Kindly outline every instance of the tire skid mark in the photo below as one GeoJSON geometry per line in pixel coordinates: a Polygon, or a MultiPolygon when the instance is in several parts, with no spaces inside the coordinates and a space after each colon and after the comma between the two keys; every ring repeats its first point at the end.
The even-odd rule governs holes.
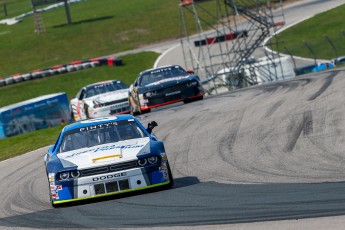
{"type": "Polygon", "coordinates": [[[305,136],[312,135],[313,133],[313,122],[312,111],[305,111],[303,115],[303,125],[304,123],[303,131],[303,135],[305,136]]]}
{"type": "Polygon", "coordinates": [[[313,124],[312,111],[306,111],[303,113],[303,117],[299,116],[295,119],[295,117],[292,117],[291,121],[287,128],[288,137],[288,141],[284,148],[284,152],[292,152],[302,132],[304,136],[308,136],[313,134],[313,124]]]}
{"type": "Polygon", "coordinates": [[[284,152],[292,152],[303,129],[304,128],[303,121],[299,121],[298,117],[297,119],[295,119],[293,118],[287,128],[288,137],[288,141],[284,148],[284,152]]]}
{"type": "Polygon", "coordinates": [[[265,117],[269,117],[283,104],[284,100],[279,100],[279,101],[275,103],[269,108],[264,116],[265,119],[265,117]]]}
{"type": "Polygon", "coordinates": [[[220,153],[222,160],[229,163],[228,156],[229,158],[232,153],[232,151],[236,140],[237,134],[239,130],[245,111],[245,109],[241,110],[243,111],[239,111],[239,116],[233,120],[232,124],[230,128],[230,132],[220,141],[218,148],[218,152],[220,153]],[[222,146],[226,146],[227,147],[227,151],[223,151],[222,146]]]}
{"type": "Polygon", "coordinates": [[[313,95],[308,99],[308,101],[312,101],[314,100],[323,94],[331,84],[335,76],[339,74],[341,72],[339,71],[333,71],[335,72],[331,72],[330,74],[326,79],[326,80],[319,90],[313,95]]]}

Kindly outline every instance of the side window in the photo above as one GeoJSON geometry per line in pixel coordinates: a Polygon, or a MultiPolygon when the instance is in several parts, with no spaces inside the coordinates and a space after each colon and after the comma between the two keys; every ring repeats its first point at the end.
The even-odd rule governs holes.
{"type": "Polygon", "coordinates": [[[85,98],[85,89],[83,89],[80,94],[78,99],[81,100],[85,98]]]}
{"type": "Polygon", "coordinates": [[[138,86],[139,78],[140,80],[140,74],[136,79],[134,83],[134,86],[138,86]]]}

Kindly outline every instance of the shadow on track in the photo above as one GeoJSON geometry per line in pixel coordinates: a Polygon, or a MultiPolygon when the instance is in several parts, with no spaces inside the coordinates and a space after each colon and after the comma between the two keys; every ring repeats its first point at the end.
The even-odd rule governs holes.
{"type": "Polygon", "coordinates": [[[222,184],[214,182],[208,182],[200,183],[196,177],[176,178],[175,185],[172,189],[153,192],[134,193],[129,196],[116,196],[111,199],[99,200],[81,205],[67,206],[63,208],[52,209],[10,217],[0,218],[0,226],[15,227],[47,228],[51,227],[68,228],[129,228],[176,226],[186,226],[210,224],[222,224],[274,220],[283,220],[330,216],[345,215],[345,202],[344,183],[289,184],[222,184]]]}

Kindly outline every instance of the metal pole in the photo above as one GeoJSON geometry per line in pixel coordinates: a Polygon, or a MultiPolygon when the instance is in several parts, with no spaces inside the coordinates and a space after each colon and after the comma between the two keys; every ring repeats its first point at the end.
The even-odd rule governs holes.
{"type": "Polygon", "coordinates": [[[34,15],[36,12],[36,10],[33,0],[30,0],[33,12],[34,15]]]}
{"type": "Polygon", "coordinates": [[[67,22],[68,24],[72,24],[72,21],[69,8],[68,1],[66,0],[64,0],[65,12],[66,12],[67,22]]]}
{"type": "Polygon", "coordinates": [[[6,1],[4,0],[3,1],[3,8],[4,16],[7,17],[8,16],[7,9],[6,1]]]}
{"type": "Polygon", "coordinates": [[[288,54],[289,54],[293,61],[294,67],[295,70],[296,68],[296,63],[294,58],[292,54],[289,49],[285,46],[284,47],[284,48],[288,54]]]}
{"type": "Polygon", "coordinates": [[[338,56],[335,45],[334,44],[331,40],[327,35],[324,35],[325,39],[329,42],[332,47],[335,54],[335,57],[339,57],[338,56]]]}
{"type": "Polygon", "coordinates": [[[303,41],[304,44],[306,48],[310,51],[314,58],[314,64],[316,65],[317,64],[316,60],[316,56],[312,49],[311,48],[306,42],[307,41],[303,41]]]}

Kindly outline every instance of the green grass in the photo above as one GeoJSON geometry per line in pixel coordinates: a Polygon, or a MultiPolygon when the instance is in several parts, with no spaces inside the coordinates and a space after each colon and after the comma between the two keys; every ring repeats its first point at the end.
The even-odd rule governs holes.
{"type": "MultiPolygon", "coordinates": [[[[6,77],[13,74],[29,72],[35,69],[44,68],[54,65],[67,63],[77,60],[83,60],[112,54],[140,47],[144,45],[180,37],[178,0],[89,0],[69,5],[73,24],[68,26],[64,8],[48,11],[41,14],[47,32],[39,34],[34,32],[34,22],[32,16],[27,17],[20,23],[12,26],[0,25],[0,61],[1,65],[0,76],[6,77]]],[[[21,3],[26,10],[23,0],[11,1],[15,3],[21,3]]],[[[192,15],[188,14],[189,21],[194,22],[192,15]]],[[[195,26],[192,22],[189,26],[195,30],[195,26]]],[[[8,6],[9,10],[15,8],[8,6]]]]}
{"type": "Polygon", "coordinates": [[[51,128],[42,130],[38,130],[34,132],[24,134],[0,140],[0,147],[1,151],[0,156],[0,161],[19,155],[25,153],[35,150],[42,147],[48,146],[55,143],[57,137],[63,126],[58,126],[51,128]]]}
{"type": "Polygon", "coordinates": [[[288,53],[284,47],[285,46],[295,56],[314,58],[314,54],[317,59],[330,59],[339,56],[345,55],[345,28],[343,22],[343,16],[345,13],[345,4],[332,10],[319,14],[314,17],[292,27],[284,31],[277,36],[279,43],[279,52],[288,53]],[[332,40],[336,49],[336,53],[333,49],[330,43],[329,44],[325,38],[325,34],[332,40]],[[304,45],[304,42],[311,48],[313,52],[310,52],[308,48],[304,45]]]}

